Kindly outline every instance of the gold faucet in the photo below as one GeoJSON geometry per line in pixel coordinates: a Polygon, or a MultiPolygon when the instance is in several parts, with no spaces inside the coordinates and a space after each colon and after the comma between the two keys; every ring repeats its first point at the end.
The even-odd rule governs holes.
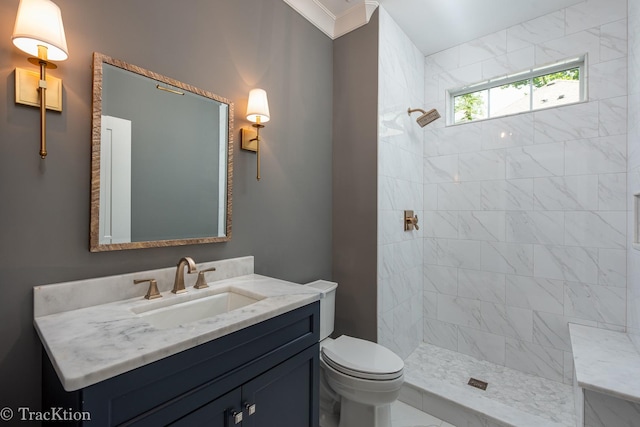
{"type": "Polygon", "coordinates": [[[185,288],[184,277],[184,267],[187,266],[189,274],[196,272],[196,267],[195,263],[192,258],[187,256],[180,259],[180,260],[177,266],[174,284],[173,290],[170,292],[177,294],[187,292],[185,288]]]}

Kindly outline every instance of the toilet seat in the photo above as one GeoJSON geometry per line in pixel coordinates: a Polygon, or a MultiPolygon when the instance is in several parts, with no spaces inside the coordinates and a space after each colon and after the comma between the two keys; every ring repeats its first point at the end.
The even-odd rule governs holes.
{"type": "Polygon", "coordinates": [[[403,375],[404,361],[394,353],[388,349],[376,343],[344,335],[322,347],[321,354],[325,363],[337,371],[356,378],[381,381],[397,379],[403,375]]]}

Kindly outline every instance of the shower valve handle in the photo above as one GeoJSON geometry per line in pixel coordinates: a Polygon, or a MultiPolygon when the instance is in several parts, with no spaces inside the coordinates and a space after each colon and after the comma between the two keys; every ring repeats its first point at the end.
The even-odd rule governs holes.
{"type": "Polygon", "coordinates": [[[404,229],[406,231],[410,231],[414,229],[419,230],[418,221],[418,216],[413,214],[415,213],[411,210],[405,210],[404,213],[404,220],[405,218],[404,229]]]}

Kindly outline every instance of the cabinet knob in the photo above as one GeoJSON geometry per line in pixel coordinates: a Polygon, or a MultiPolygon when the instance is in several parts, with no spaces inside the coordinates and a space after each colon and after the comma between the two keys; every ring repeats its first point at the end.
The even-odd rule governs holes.
{"type": "Polygon", "coordinates": [[[253,404],[245,403],[245,408],[249,416],[253,415],[256,411],[256,404],[253,404]]]}
{"type": "Polygon", "coordinates": [[[243,414],[242,412],[232,411],[231,414],[234,424],[240,424],[243,420],[243,414]]]}

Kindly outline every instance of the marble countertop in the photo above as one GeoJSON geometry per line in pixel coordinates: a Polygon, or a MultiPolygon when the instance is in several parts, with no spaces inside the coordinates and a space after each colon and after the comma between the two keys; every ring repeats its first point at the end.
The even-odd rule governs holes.
{"type": "Polygon", "coordinates": [[[65,390],[70,391],[80,389],[180,352],[319,300],[320,294],[314,288],[254,274],[248,274],[211,282],[209,288],[200,290],[190,288],[187,293],[176,295],[168,291],[162,292],[163,298],[150,301],[139,297],[49,314],[37,315],[34,320],[35,327],[65,390]],[[263,298],[259,302],[216,316],[166,329],[157,329],[135,313],[150,307],[157,308],[167,305],[173,301],[185,301],[225,291],[231,290],[263,298]]]}
{"type": "Polygon", "coordinates": [[[577,383],[582,388],[606,394],[633,402],[640,403],[640,361],[640,354],[635,346],[626,333],[612,331],[570,323],[570,333],[577,383]]]}

